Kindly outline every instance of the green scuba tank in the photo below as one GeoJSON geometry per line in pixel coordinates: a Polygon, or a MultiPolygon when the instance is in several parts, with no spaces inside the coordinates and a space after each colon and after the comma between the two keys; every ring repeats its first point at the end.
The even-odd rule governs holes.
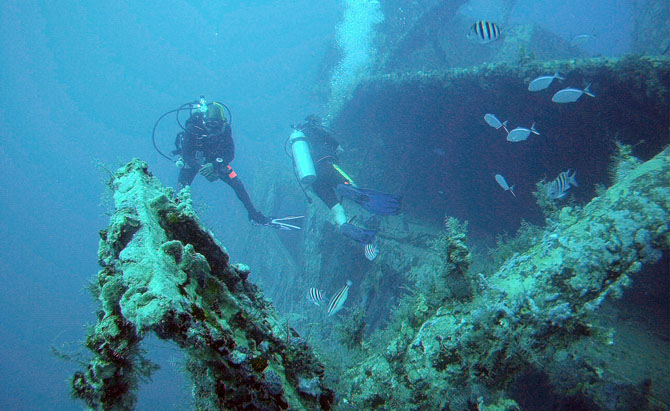
{"type": "Polygon", "coordinates": [[[304,184],[311,184],[316,178],[316,174],[313,161],[305,134],[299,130],[294,130],[290,137],[294,165],[300,182],[304,184]]]}

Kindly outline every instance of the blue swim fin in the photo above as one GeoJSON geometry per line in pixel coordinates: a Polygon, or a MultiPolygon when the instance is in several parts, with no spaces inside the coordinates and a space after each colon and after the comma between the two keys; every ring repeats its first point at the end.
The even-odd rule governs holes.
{"type": "Polygon", "coordinates": [[[390,194],[368,189],[357,188],[349,184],[339,184],[336,188],[336,192],[339,199],[348,198],[359,204],[367,210],[373,213],[381,215],[391,215],[399,213],[401,206],[402,196],[394,194],[390,194]]]}
{"type": "Polygon", "coordinates": [[[375,231],[363,229],[348,223],[344,223],[340,228],[340,232],[344,235],[350,238],[364,246],[373,242],[375,238],[375,231]]]}

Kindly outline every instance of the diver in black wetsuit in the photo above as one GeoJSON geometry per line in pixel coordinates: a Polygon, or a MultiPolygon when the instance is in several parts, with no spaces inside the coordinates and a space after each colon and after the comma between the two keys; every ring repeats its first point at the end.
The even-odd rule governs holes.
{"type": "Polygon", "coordinates": [[[369,211],[382,215],[398,214],[401,204],[401,197],[393,194],[382,193],[377,191],[357,188],[353,181],[338,165],[337,154],[343,151],[342,147],[334,137],[332,132],[322,125],[322,120],[317,116],[311,115],[305,118],[305,123],[294,127],[305,135],[314,165],[316,178],[311,184],[312,190],[333,212],[335,222],[340,229],[341,233],[365,246],[374,242],[375,236],[375,231],[360,228],[348,223],[344,208],[341,204],[342,197],[348,198],[358,203],[369,211]]]}
{"type": "Polygon", "coordinates": [[[191,115],[185,124],[184,131],[177,136],[177,151],[182,156],[177,163],[180,168],[178,179],[177,190],[191,184],[198,173],[202,175],[211,182],[221,180],[233,188],[238,198],[246,208],[249,220],[254,224],[270,226],[281,229],[299,229],[299,227],[282,222],[288,219],[292,220],[301,217],[278,218],[267,217],[255,208],[241,180],[229,164],[235,156],[235,146],[230,125],[226,120],[222,105],[216,102],[207,103],[206,111],[197,111],[191,115]]]}

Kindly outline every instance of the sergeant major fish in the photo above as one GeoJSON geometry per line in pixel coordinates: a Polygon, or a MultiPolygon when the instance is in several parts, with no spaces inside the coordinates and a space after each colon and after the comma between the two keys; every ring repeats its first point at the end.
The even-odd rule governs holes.
{"type": "Polygon", "coordinates": [[[559,199],[564,197],[567,193],[571,186],[578,186],[575,176],[576,176],[576,171],[570,176],[570,168],[568,170],[560,173],[555,180],[550,183],[547,188],[547,196],[552,199],[559,199]]]}
{"type": "Polygon", "coordinates": [[[372,261],[378,256],[379,252],[379,248],[377,244],[375,243],[369,243],[364,246],[364,251],[365,257],[370,261],[372,261]]]}
{"type": "Polygon", "coordinates": [[[532,92],[535,91],[539,91],[547,88],[550,86],[554,79],[565,80],[565,78],[560,76],[559,72],[557,70],[554,75],[550,76],[541,76],[536,78],[529,83],[528,90],[532,92]]]}
{"type": "Polygon", "coordinates": [[[478,21],[472,25],[467,35],[468,39],[473,40],[481,44],[486,44],[499,39],[502,34],[502,31],[499,26],[495,23],[490,22],[486,21],[478,21]]]}
{"type": "Polygon", "coordinates": [[[335,314],[340,310],[341,310],[348,296],[348,291],[352,283],[349,279],[345,286],[340,289],[332,298],[329,304],[327,312],[328,312],[328,316],[335,314]]]}
{"type": "Polygon", "coordinates": [[[326,300],[324,296],[322,291],[314,287],[311,287],[308,292],[308,299],[313,303],[318,306],[320,306],[320,303],[324,302],[326,300]]]}

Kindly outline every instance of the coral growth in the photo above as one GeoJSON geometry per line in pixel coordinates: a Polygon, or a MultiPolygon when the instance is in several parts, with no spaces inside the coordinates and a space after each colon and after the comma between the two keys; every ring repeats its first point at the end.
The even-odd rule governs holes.
{"type": "Polygon", "coordinates": [[[640,165],[641,161],[632,155],[632,146],[623,143],[615,139],[616,151],[613,156],[611,165],[609,172],[612,183],[616,183],[620,181],[633,170],[640,165]]]}
{"type": "MultiPolygon", "coordinates": [[[[655,262],[670,243],[670,148],[653,158],[623,173],[615,185],[581,209],[565,207],[556,213],[556,221],[542,233],[531,226],[521,233],[528,238],[515,244],[526,248],[509,255],[495,273],[477,275],[475,293],[468,299],[449,298],[438,304],[428,304],[423,291],[406,296],[399,309],[391,333],[377,335],[390,335],[384,355],[373,355],[350,370],[349,400],[358,408],[407,408],[409,404],[418,409],[483,409],[499,406],[509,409],[519,409],[506,395],[506,389],[522,374],[537,372],[548,377],[557,391],[568,397],[578,391],[603,408],[609,401],[608,387],[621,386],[616,377],[602,372],[602,358],[587,355],[584,346],[598,345],[607,346],[613,343],[611,330],[597,325],[595,313],[608,296],[617,298],[644,264],[655,262]]],[[[469,258],[464,242],[464,227],[448,219],[445,233],[437,243],[449,268],[447,278],[460,271],[468,279],[469,258]]],[[[643,404],[646,400],[644,392],[637,397],[643,404]]]]}
{"type": "Polygon", "coordinates": [[[139,345],[144,335],[152,331],[160,338],[174,341],[186,354],[188,371],[193,383],[194,402],[198,409],[301,409],[330,408],[335,394],[322,381],[323,367],[306,344],[281,326],[272,307],[264,298],[256,286],[246,280],[250,269],[242,264],[230,265],[228,255],[211,233],[202,226],[192,209],[188,190],[183,191],[175,202],[170,199],[172,193],[149,174],[145,163],[136,159],[115,173],[113,184],[116,210],[107,229],[101,233],[99,261],[102,268],[94,285],[99,304],[98,323],[88,336],[86,345],[94,354],[87,369],[76,373],[72,380],[73,395],[83,400],[89,408],[134,409],[138,382],[149,377],[155,367],[143,357],[139,345]]]}

